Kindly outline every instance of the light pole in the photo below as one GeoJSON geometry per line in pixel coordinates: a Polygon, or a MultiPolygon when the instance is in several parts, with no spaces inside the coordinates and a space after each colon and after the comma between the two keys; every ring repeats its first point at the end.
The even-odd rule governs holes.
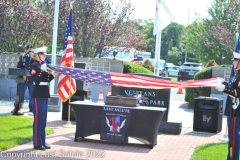
{"type": "MultiPolygon", "coordinates": [[[[187,27],[189,25],[189,21],[190,9],[188,9],[188,20],[187,27]]],[[[187,52],[185,50],[185,62],[187,62],[187,52]]]]}
{"type": "Polygon", "coordinates": [[[19,55],[21,51],[22,45],[20,44],[16,47],[18,47],[17,50],[18,50],[17,54],[19,55]]]}

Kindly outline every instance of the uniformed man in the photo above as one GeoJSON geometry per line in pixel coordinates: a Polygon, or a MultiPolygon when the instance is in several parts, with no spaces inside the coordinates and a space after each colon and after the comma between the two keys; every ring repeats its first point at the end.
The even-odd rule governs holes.
{"type": "MultiPolygon", "coordinates": [[[[29,96],[29,112],[32,112],[33,107],[34,103],[32,98],[31,96],[33,88],[33,82],[31,77],[23,76],[24,82],[20,83],[20,91],[18,97],[19,95],[19,107],[17,113],[17,115],[23,115],[23,107],[25,94],[26,88],[28,88],[29,96]]],[[[34,62],[33,57],[33,46],[30,44],[29,43],[26,47],[26,52],[25,54],[20,56],[17,64],[17,68],[26,69],[30,71],[30,65],[34,62]]],[[[14,110],[11,111],[11,113],[15,113],[17,108],[15,106],[14,110]]]]}
{"type": "Polygon", "coordinates": [[[54,78],[53,74],[49,73],[45,61],[46,57],[45,53],[46,51],[46,47],[42,47],[34,50],[34,56],[35,62],[31,65],[30,69],[30,73],[34,83],[34,88],[32,93],[32,97],[34,100],[34,105],[33,112],[34,116],[33,131],[33,143],[34,149],[41,150],[50,149],[50,146],[46,145],[46,141],[45,143],[46,137],[45,130],[47,118],[48,102],[48,98],[50,98],[49,87],[49,82],[54,79],[54,78]]]}
{"type": "Polygon", "coordinates": [[[227,93],[228,95],[226,103],[226,108],[224,113],[227,117],[228,129],[228,136],[229,140],[228,147],[228,154],[227,159],[230,160],[239,160],[239,156],[240,130],[240,106],[239,102],[240,94],[240,54],[236,52],[234,52],[234,56],[233,63],[235,71],[235,75],[234,76],[229,84],[224,81],[224,79],[222,79],[222,84],[215,88],[222,92],[227,93]]]}

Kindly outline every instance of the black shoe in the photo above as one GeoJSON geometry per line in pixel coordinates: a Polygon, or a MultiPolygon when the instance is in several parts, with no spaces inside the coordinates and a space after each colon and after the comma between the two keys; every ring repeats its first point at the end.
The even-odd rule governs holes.
{"type": "Polygon", "coordinates": [[[47,145],[44,145],[45,149],[51,149],[51,147],[47,145]]]}
{"type": "Polygon", "coordinates": [[[44,152],[45,148],[44,146],[35,146],[34,149],[39,150],[43,150],[44,152]]]}

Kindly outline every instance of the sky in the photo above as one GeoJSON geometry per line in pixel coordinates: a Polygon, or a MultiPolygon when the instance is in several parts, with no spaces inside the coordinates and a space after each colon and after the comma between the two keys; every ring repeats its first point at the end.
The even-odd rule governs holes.
{"type": "MultiPolygon", "coordinates": [[[[195,20],[196,18],[195,12],[196,13],[200,14],[201,17],[205,17],[209,16],[207,11],[211,4],[214,0],[166,0],[170,2],[169,4],[169,8],[171,8],[175,18],[174,22],[185,25],[185,26],[188,25],[189,20],[189,24],[195,20]]],[[[143,20],[150,19],[154,19],[155,16],[156,0],[130,0],[133,4],[135,8],[134,15],[135,13],[136,18],[143,19],[143,20]]]]}

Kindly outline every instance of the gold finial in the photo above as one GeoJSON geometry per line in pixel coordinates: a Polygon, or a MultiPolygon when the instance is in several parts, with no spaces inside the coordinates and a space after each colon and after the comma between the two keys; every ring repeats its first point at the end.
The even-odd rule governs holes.
{"type": "Polygon", "coordinates": [[[73,4],[75,1],[74,0],[70,0],[69,2],[70,4],[70,8],[73,9],[73,4]]]}

